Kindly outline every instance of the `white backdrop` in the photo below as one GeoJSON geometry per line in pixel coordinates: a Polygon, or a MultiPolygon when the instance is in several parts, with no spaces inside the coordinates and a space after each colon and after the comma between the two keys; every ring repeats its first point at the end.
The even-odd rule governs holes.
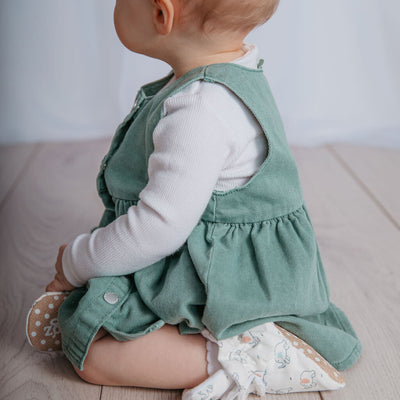
{"type": "MultiPolygon", "coordinates": [[[[257,43],[264,62],[264,71],[270,83],[283,118],[290,143],[310,145],[336,141],[344,141],[400,147],[400,3],[396,0],[282,0],[278,11],[268,23],[251,34],[247,41],[257,43]]],[[[114,2],[109,0],[0,0],[0,34],[1,68],[0,91],[0,141],[4,143],[34,141],[87,139],[112,135],[118,123],[129,110],[137,90],[142,84],[165,75],[170,69],[166,63],[130,53],[121,46],[114,31],[112,14],[114,2]]]]}

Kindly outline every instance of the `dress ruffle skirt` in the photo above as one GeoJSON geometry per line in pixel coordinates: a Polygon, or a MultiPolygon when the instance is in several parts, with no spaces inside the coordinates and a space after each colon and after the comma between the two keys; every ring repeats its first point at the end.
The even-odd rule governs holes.
{"type": "Polygon", "coordinates": [[[101,325],[118,340],[131,340],[161,327],[164,323],[178,325],[182,334],[201,333],[205,328],[218,340],[224,340],[267,322],[275,322],[305,341],[326,359],[334,368],[341,370],[351,366],[360,354],[361,346],[345,314],[328,301],[328,291],[316,241],[306,208],[302,207],[281,217],[255,223],[225,223],[200,220],[183,246],[173,254],[129,276],[90,279],[85,288],[76,289],[61,307],[59,317],[63,340],[63,348],[68,358],[81,369],[91,341],[101,325]],[[114,292],[119,300],[114,304],[108,304],[104,299],[105,293],[114,292]]]}

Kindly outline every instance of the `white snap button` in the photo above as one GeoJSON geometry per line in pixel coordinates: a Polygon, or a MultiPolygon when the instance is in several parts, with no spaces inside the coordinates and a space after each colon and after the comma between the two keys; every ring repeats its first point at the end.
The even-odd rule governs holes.
{"type": "Polygon", "coordinates": [[[116,304],[119,300],[118,295],[113,292],[108,292],[103,295],[105,301],[110,304],[116,304]]]}

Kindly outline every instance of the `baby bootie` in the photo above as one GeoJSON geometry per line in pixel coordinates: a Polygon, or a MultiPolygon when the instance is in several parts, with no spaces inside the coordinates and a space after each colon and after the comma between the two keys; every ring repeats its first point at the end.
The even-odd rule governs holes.
{"type": "Polygon", "coordinates": [[[48,292],[36,299],[28,313],[26,323],[26,335],[30,345],[41,351],[58,351],[62,350],[61,339],[61,335],[58,322],[58,311],[62,303],[68,296],[70,292],[48,292]]]}
{"type": "Polygon", "coordinates": [[[344,379],[337,370],[308,344],[296,336],[276,324],[270,322],[249,330],[239,335],[223,340],[217,340],[206,330],[201,332],[204,337],[218,346],[217,360],[212,361],[212,365],[218,361],[222,368],[215,373],[195,388],[185,390],[182,395],[182,400],[246,400],[250,393],[262,396],[266,393],[275,394],[282,394],[300,392],[330,390],[336,390],[345,386],[344,379]]]}
{"type": "Polygon", "coordinates": [[[182,393],[181,400],[216,400],[225,399],[228,392],[233,399],[232,392],[237,393],[235,382],[223,369],[220,369],[199,385],[192,389],[185,389],[182,393]]]}

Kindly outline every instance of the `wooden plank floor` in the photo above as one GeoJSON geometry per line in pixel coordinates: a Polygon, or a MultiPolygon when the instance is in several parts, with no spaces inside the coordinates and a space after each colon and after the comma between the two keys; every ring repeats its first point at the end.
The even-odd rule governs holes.
{"type": "MultiPolygon", "coordinates": [[[[30,347],[25,338],[25,316],[33,300],[40,295],[53,275],[53,266],[59,245],[68,241],[97,224],[102,208],[95,189],[95,178],[101,160],[108,147],[109,139],[89,142],[0,146],[0,336],[0,399],[14,400],[37,399],[135,400],[171,400],[180,399],[181,392],[135,388],[102,387],[85,383],[79,379],[63,355],[39,353],[30,347]]],[[[359,363],[343,373],[348,382],[346,388],[336,392],[307,393],[278,396],[281,400],[356,399],[396,400],[400,398],[400,366],[398,344],[400,321],[398,308],[400,304],[400,188],[399,184],[400,162],[400,149],[394,150],[339,144],[314,148],[292,148],[298,164],[306,201],[318,239],[330,286],[332,301],[345,310],[363,344],[363,353],[359,363]]],[[[263,399],[271,399],[275,396],[265,395],[263,399]]]]}

